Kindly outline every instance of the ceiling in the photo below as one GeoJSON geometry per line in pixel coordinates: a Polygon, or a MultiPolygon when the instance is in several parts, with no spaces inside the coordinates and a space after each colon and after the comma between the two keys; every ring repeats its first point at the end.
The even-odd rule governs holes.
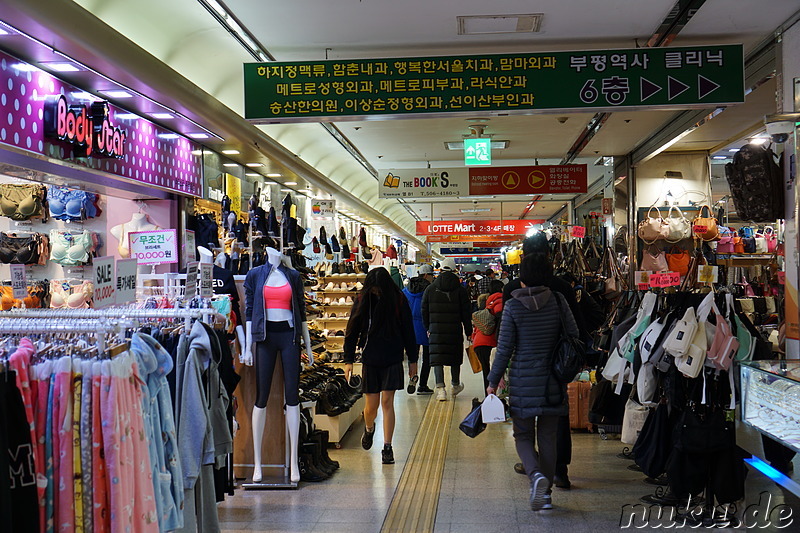
{"type": "MultiPolygon", "coordinates": [[[[305,0],[301,2],[266,2],[255,0],[201,0],[231,14],[278,61],[513,52],[602,48],[629,48],[645,44],[671,12],[677,0],[538,0],[454,1],[414,0],[305,0]],[[463,15],[544,14],[539,33],[480,35],[458,35],[457,17],[463,15]]],[[[377,197],[377,181],[368,168],[412,168],[461,166],[462,153],[444,150],[444,141],[461,140],[472,120],[456,117],[440,119],[374,120],[336,123],[336,127],[363,158],[361,162],[320,124],[284,124],[257,127],[315,171],[314,177],[295,167],[290,179],[326,190],[317,178],[321,175],[352,210],[367,206],[391,220],[395,226],[413,235],[415,218],[430,218],[431,204],[410,201],[408,206],[377,197]]],[[[198,0],[74,0],[79,5],[143,49],[195,87],[186,95],[205,94],[239,116],[243,114],[242,63],[255,60],[198,0]]],[[[799,11],[798,0],[773,0],[760,5],[748,0],[707,0],[671,42],[672,46],[743,42],[746,54],[799,11]]],[[[594,116],[593,112],[561,115],[547,114],[490,118],[486,131],[496,139],[511,141],[508,150],[492,153],[496,165],[560,163],[594,116]]],[[[589,184],[601,177],[603,169],[592,165],[598,156],[627,155],[676,116],[674,111],[623,111],[611,114],[594,137],[577,154],[576,162],[589,163],[589,184]]],[[[669,149],[675,151],[716,149],[757,127],[764,115],[774,110],[774,81],[750,93],[745,104],[731,108],[703,124],[669,149]]],[[[223,136],[225,141],[211,139],[204,143],[215,149],[236,149],[242,153],[230,157],[243,163],[255,160],[274,165],[248,138],[223,136]]],[[[23,12],[38,13],[64,3],[57,0],[0,0],[0,7],[13,4],[23,12]]],[[[433,217],[447,217],[473,207],[472,200],[434,204],[433,217]]],[[[169,96],[177,110],[181,104],[180,94],[158,94],[156,80],[141,80],[136,88],[156,100],[169,96]]],[[[564,199],[544,199],[527,218],[537,218],[560,209],[564,199]]],[[[504,201],[503,217],[520,216],[528,205],[529,197],[504,201]]],[[[113,79],[126,79],[125,65],[104,64],[102,72],[113,79]]],[[[480,205],[500,214],[497,199],[479,200],[480,205]]],[[[74,34],[75,39],[92,28],[84,24],[74,34]]]]}

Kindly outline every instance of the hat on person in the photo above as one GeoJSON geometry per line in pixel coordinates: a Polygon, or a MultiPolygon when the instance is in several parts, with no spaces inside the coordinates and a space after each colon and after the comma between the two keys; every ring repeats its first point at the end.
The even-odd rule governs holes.
{"type": "Polygon", "coordinates": [[[433,269],[431,265],[427,264],[424,264],[419,267],[418,272],[419,275],[424,275],[431,274],[433,273],[433,269]]]}
{"type": "Polygon", "coordinates": [[[456,267],[454,259],[448,257],[443,260],[440,265],[442,270],[456,271],[456,267]]]}

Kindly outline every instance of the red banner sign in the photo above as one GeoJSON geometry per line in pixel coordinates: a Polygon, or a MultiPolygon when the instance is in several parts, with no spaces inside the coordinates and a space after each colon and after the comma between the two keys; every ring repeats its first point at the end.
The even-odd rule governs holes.
{"type": "Polygon", "coordinates": [[[667,287],[680,285],[680,274],[677,272],[668,272],[666,273],[652,274],[649,279],[651,287],[665,288],[667,287]]]}
{"type": "Polygon", "coordinates": [[[585,236],[586,230],[584,226],[572,226],[571,229],[571,236],[573,237],[580,238],[584,238],[585,236]]]}
{"type": "MultiPolygon", "coordinates": [[[[489,220],[485,221],[473,220],[445,221],[416,221],[416,235],[431,235],[456,236],[474,235],[481,236],[484,240],[486,236],[509,235],[523,235],[533,226],[544,223],[544,220],[489,220]]],[[[464,239],[460,236],[459,241],[464,239]]]]}
{"type": "Polygon", "coordinates": [[[547,194],[554,193],[587,193],[587,164],[574,164],[572,165],[552,165],[505,167],[478,167],[469,169],[470,182],[469,187],[469,195],[547,194]]]}

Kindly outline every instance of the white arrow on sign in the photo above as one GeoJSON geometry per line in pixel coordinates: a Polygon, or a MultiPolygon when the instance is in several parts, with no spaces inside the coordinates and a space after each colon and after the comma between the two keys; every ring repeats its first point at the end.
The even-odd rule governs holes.
{"type": "Polygon", "coordinates": [[[475,150],[473,146],[469,146],[465,151],[467,155],[473,155],[475,152],[475,150]]]}

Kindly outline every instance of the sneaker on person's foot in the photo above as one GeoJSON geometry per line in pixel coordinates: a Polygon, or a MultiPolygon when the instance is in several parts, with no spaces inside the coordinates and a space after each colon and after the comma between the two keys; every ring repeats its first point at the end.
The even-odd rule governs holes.
{"type": "Polygon", "coordinates": [[[445,387],[441,386],[441,387],[437,386],[436,389],[436,399],[439,401],[445,401],[447,400],[447,396],[446,392],[445,387]]]}
{"type": "Polygon", "coordinates": [[[381,452],[382,458],[382,464],[394,464],[395,460],[394,459],[393,450],[391,445],[385,445],[381,452]]]}
{"type": "Polygon", "coordinates": [[[531,483],[530,496],[530,505],[532,510],[536,511],[544,509],[545,499],[547,495],[548,483],[547,479],[542,473],[536,473],[531,483]]]}
{"type": "Polygon", "coordinates": [[[516,463],[514,466],[514,470],[516,473],[525,475],[526,473],[523,463],[519,462],[521,463],[516,463]]]}
{"type": "Polygon", "coordinates": [[[544,496],[544,500],[541,509],[544,510],[549,510],[553,509],[551,494],[550,496],[549,494],[544,496]]]}
{"type": "Polygon", "coordinates": [[[361,441],[362,448],[365,450],[369,450],[372,447],[375,431],[374,427],[371,432],[365,428],[361,441]]]}
{"type": "Polygon", "coordinates": [[[428,387],[424,385],[418,387],[416,395],[429,395],[433,394],[434,391],[428,387]]]}
{"type": "Polygon", "coordinates": [[[417,375],[410,377],[409,383],[407,387],[407,393],[410,394],[414,394],[416,390],[418,379],[419,379],[417,375]]]}
{"type": "Polygon", "coordinates": [[[452,396],[455,398],[458,394],[464,390],[464,384],[462,383],[458,383],[460,384],[454,385],[452,387],[452,396]]]}

